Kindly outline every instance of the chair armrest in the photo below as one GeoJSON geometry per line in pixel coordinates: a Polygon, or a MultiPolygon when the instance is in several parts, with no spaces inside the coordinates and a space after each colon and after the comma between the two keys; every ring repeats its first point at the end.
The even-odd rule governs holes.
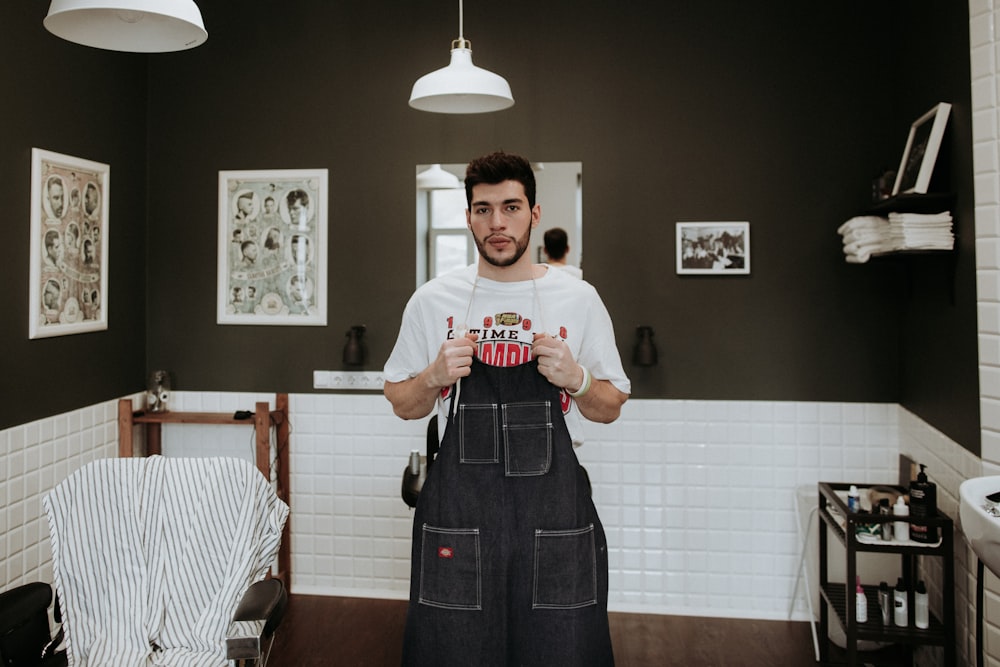
{"type": "Polygon", "coordinates": [[[234,614],[227,638],[227,659],[234,660],[260,657],[262,643],[269,638],[280,623],[287,605],[287,593],[281,581],[273,578],[256,582],[248,588],[234,614]]]}

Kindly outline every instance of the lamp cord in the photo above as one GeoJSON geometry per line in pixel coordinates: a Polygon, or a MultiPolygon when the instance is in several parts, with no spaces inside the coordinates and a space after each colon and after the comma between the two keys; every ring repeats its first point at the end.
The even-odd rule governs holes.
{"type": "Polygon", "coordinates": [[[464,43],[463,24],[463,0],[459,0],[459,40],[462,40],[464,43]]]}

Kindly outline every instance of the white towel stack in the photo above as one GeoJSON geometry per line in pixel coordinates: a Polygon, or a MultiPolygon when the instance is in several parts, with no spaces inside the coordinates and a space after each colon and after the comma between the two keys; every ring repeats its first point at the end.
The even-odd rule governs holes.
{"type": "Polygon", "coordinates": [[[895,213],[890,213],[888,217],[890,226],[890,239],[894,249],[899,250],[918,249],[925,250],[952,250],[954,245],[954,237],[952,229],[952,217],[949,211],[936,214],[895,213]]]}
{"type": "Polygon", "coordinates": [[[888,218],[877,216],[859,216],[850,219],[838,228],[838,233],[842,236],[845,258],[848,263],[866,263],[873,255],[902,250],[952,250],[954,243],[951,213],[946,211],[938,214],[889,213],[888,218]]]}
{"type": "Polygon", "coordinates": [[[890,224],[887,218],[876,216],[857,216],[847,221],[838,228],[838,232],[843,238],[843,250],[847,263],[865,263],[870,259],[871,255],[891,250],[890,239],[890,224]]]}

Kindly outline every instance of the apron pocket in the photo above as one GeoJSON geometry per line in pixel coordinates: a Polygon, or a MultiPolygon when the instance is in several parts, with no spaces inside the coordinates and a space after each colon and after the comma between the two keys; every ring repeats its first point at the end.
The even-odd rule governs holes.
{"type": "Polygon", "coordinates": [[[551,463],[552,435],[553,428],[550,416],[550,403],[543,402],[503,404],[503,428],[506,465],[505,472],[506,476],[535,476],[548,474],[551,463]]]}
{"type": "Polygon", "coordinates": [[[453,529],[436,527],[424,524],[422,530],[419,602],[430,606],[454,609],[481,610],[481,570],[479,530],[475,528],[467,529],[453,529]]]}
{"type": "Polygon", "coordinates": [[[491,464],[499,462],[499,454],[497,420],[497,406],[493,404],[472,405],[464,404],[459,406],[459,453],[460,463],[471,464],[491,464]]]}
{"type": "Polygon", "coordinates": [[[583,528],[567,530],[535,530],[534,587],[532,609],[573,609],[597,604],[597,576],[596,553],[593,523],[583,528]]]}

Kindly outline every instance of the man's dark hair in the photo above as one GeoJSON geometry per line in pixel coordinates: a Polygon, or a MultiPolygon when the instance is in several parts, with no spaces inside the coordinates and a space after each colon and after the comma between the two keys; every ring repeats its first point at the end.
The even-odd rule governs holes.
{"type": "Polygon", "coordinates": [[[529,208],[533,208],[535,204],[536,186],[534,174],[529,162],[521,156],[500,152],[497,152],[472,160],[466,168],[465,185],[467,204],[471,209],[473,187],[478,184],[487,184],[494,185],[509,180],[517,181],[523,185],[529,208]]]}
{"type": "Polygon", "coordinates": [[[301,189],[294,189],[287,194],[286,199],[288,205],[290,206],[294,204],[296,200],[300,200],[304,207],[308,207],[310,203],[310,199],[308,193],[301,189]]]}
{"type": "Polygon", "coordinates": [[[545,250],[550,259],[557,261],[563,259],[568,249],[568,237],[566,231],[560,228],[553,228],[546,231],[543,236],[545,250]]]}

